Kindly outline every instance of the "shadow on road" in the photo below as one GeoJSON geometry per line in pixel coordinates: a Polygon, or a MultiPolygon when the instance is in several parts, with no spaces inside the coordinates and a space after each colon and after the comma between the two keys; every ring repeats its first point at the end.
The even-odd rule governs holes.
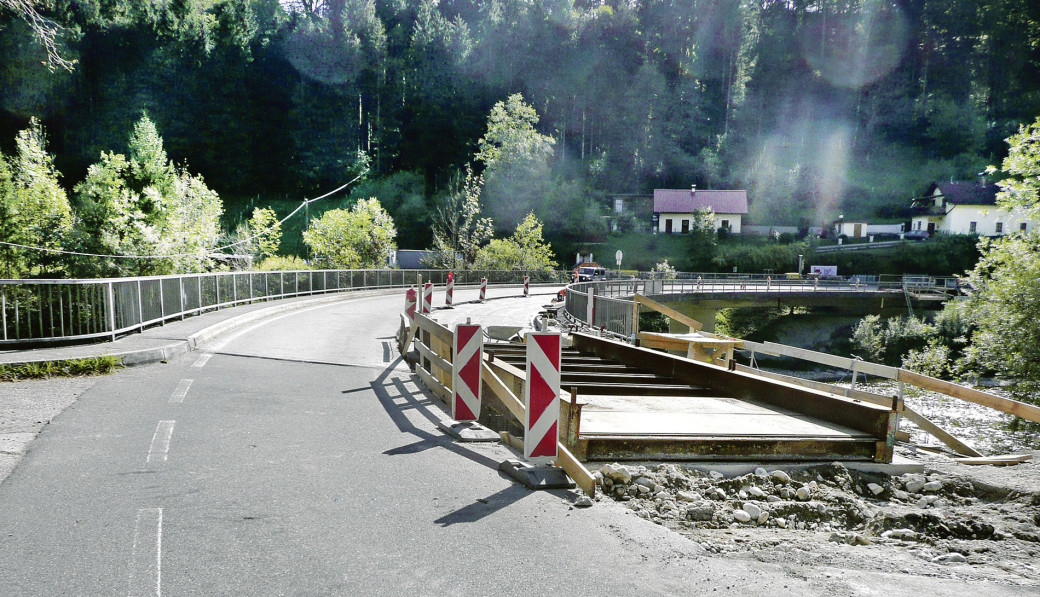
{"type": "Polygon", "coordinates": [[[449,513],[434,521],[438,525],[445,527],[455,524],[476,522],[513,504],[531,494],[531,491],[517,484],[513,484],[488,497],[449,513]]]}

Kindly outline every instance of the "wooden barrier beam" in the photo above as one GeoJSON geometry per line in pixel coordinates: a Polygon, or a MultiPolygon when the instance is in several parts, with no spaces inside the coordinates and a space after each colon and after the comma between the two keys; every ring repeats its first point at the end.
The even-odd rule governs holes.
{"type": "Polygon", "coordinates": [[[430,332],[432,336],[445,343],[450,346],[453,340],[453,333],[446,327],[435,321],[426,315],[417,312],[415,321],[421,329],[430,332]]]}
{"type": "Polygon", "coordinates": [[[898,368],[865,361],[832,355],[816,351],[770,342],[761,343],[751,342],[745,342],[745,348],[773,356],[783,356],[795,358],[846,370],[854,370],[859,373],[896,380],[899,372],[898,368]]]}
{"type": "Polygon", "coordinates": [[[680,312],[659,302],[644,296],[637,293],[634,295],[633,300],[637,305],[644,305],[660,313],[689,327],[690,331],[698,331],[703,328],[703,324],[680,312]]]}
{"type": "Polygon", "coordinates": [[[891,406],[893,401],[890,397],[863,391],[805,379],[762,370],[739,364],[733,366],[734,370],[763,376],[769,378],[787,382],[857,400],[883,406],[891,406]]]}
{"type": "Polygon", "coordinates": [[[452,371],[452,363],[443,358],[430,348],[421,343],[417,345],[420,355],[425,358],[430,360],[431,364],[434,366],[450,375],[452,371]]]}
{"type": "Polygon", "coordinates": [[[926,432],[937,438],[950,448],[959,454],[976,457],[982,456],[982,454],[942,429],[926,418],[915,411],[904,406],[904,410],[903,415],[909,420],[926,432]]]}
{"type": "Polygon", "coordinates": [[[897,379],[923,389],[934,391],[991,408],[1036,422],[1040,422],[1040,408],[1018,401],[997,396],[984,392],[903,369],[899,369],[897,379]]]}

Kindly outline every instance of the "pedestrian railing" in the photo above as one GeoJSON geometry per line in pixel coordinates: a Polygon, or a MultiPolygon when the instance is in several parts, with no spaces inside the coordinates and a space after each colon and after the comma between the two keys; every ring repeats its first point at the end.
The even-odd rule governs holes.
{"type": "MultiPolygon", "coordinates": [[[[227,272],[106,279],[0,280],[0,346],[14,346],[80,342],[110,339],[151,326],[213,310],[260,301],[354,290],[415,286],[423,282],[446,283],[449,270],[430,270],[371,269],[367,270],[308,270],[276,272],[227,272]]],[[[522,283],[525,276],[530,276],[532,283],[566,283],[570,272],[557,271],[462,270],[454,272],[456,285],[479,284],[481,277],[492,283],[522,283]]]]}
{"type": "Polygon", "coordinates": [[[633,297],[637,294],[648,296],[682,294],[837,293],[898,293],[919,295],[947,296],[958,291],[961,286],[957,278],[922,276],[852,276],[845,278],[829,278],[759,274],[694,274],[685,273],[674,279],[634,279],[576,283],[569,286],[566,295],[565,312],[579,323],[625,337],[630,337],[633,326],[633,297]]]}

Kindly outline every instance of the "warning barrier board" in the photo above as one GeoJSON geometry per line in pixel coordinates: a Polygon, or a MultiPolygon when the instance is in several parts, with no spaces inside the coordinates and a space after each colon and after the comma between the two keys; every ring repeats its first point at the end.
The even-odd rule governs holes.
{"type": "Polygon", "coordinates": [[[525,429],[524,448],[525,458],[533,462],[543,462],[557,458],[557,449],[560,407],[559,403],[561,354],[561,335],[557,332],[527,333],[526,340],[526,380],[524,392],[525,408],[525,429]]]}
{"type": "Polygon", "coordinates": [[[483,335],[480,324],[456,324],[453,343],[452,382],[453,395],[452,408],[452,417],[457,421],[475,421],[479,418],[481,393],[481,366],[483,347],[483,335]]]}

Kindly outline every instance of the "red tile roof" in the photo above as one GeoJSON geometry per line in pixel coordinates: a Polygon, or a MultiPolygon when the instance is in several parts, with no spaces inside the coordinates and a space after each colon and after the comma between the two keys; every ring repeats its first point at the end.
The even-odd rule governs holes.
{"type": "Polygon", "coordinates": [[[731,213],[744,214],[748,212],[747,196],[745,190],[699,190],[693,191],[689,189],[654,189],[654,213],[691,213],[696,210],[709,208],[718,213],[731,213]]]}

